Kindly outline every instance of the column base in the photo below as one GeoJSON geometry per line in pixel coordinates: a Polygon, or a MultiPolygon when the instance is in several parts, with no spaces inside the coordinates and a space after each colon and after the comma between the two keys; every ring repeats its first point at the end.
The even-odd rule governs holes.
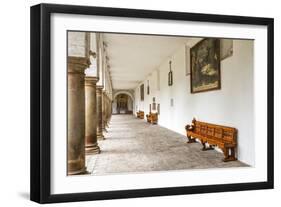
{"type": "Polygon", "coordinates": [[[86,146],[86,150],[85,148],[86,152],[86,156],[87,155],[99,154],[100,152],[100,147],[96,144],[92,144],[94,145],[86,146]]]}
{"type": "Polygon", "coordinates": [[[103,134],[99,134],[101,135],[97,135],[97,139],[100,140],[105,140],[105,138],[103,134]]]}
{"type": "Polygon", "coordinates": [[[71,176],[72,175],[80,175],[89,173],[86,171],[86,167],[84,167],[81,169],[72,171],[68,171],[67,175],[71,176]]]}
{"type": "Polygon", "coordinates": [[[108,128],[109,128],[109,122],[106,122],[105,127],[108,128]]]}

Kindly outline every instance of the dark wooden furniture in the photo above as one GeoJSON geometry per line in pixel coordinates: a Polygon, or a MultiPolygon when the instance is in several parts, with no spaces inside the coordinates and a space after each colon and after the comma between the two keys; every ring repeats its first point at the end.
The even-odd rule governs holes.
{"type": "Polygon", "coordinates": [[[158,113],[150,113],[146,115],[147,121],[148,122],[152,124],[157,124],[158,122],[158,113]]]}
{"type": "Polygon", "coordinates": [[[237,146],[237,131],[235,128],[224,126],[212,124],[195,120],[195,118],[194,118],[191,125],[186,125],[185,129],[186,129],[187,136],[188,140],[188,143],[194,143],[196,138],[199,139],[203,146],[202,151],[214,149],[215,148],[212,147],[217,146],[222,149],[222,150],[225,156],[223,160],[224,162],[237,160],[235,155],[235,151],[237,146]],[[209,143],[209,147],[207,148],[205,143],[209,143]]]}
{"type": "Polygon", "coordinates": [[[141,119],[144,119],[144,111],[138,111],[137,113],[137,117],[141,119]]]}

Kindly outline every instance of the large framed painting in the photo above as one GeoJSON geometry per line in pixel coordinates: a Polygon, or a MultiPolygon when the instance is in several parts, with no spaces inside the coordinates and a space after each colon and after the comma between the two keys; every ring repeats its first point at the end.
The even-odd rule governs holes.
{"type": "Polygon", "coordinates": [[[273,19],[260,17],[247,17],[156,11],[64,5],[41,4],[31,7],[31,150],[30,197],[32,201],[44,203],[97,200],[187,194],[219,192],[273,188],[273,128],[274,124],[273,113],[273,19]],[[153,118],[149,112],[160,115],[153,118]]]}
{"type": "Polygon", "coordinates": [[[220,66],[220,40],[215,38],[207,38],[202,40],[193,47],[192,46],[190,54],[191,82],[190,80],[191,86],[191,93],[195,93],[207,91],[220,89],[221,85],[220,66]]]}

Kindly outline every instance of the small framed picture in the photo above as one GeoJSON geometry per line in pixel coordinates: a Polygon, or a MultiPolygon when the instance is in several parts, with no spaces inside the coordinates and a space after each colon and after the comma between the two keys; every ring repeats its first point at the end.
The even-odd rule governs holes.
{"type": "Polygon", "coordinates": [[[172,86],[173,84],[173,73],[171,69],[171,65],[172,63],[173,62],[169,61],[170,70],[168,74],[168,86],[172,86]]]}

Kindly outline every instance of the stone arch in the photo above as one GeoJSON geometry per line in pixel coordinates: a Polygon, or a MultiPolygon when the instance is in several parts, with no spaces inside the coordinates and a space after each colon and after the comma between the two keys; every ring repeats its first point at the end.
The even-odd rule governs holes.
{"type": "Polygon", "coordinates": [[[134,104],[135,106],[134,92],[130,90],[116,90],[113,92],[112,101],[113,99],[112,110],[114,115],[117,111],[116,110],[116,99],[118,95],[123,94],[127,95],[131,100],[132,102],[131,101],[132,106],[131,104],[132,108],[131,109],[133,114],[135,113],[134,104]]]}
{"type": "Polygon", "coordinates": [[[113,101],[119,94],[125,94],[128,95],[134,102],[134,96],[128,91],[124,90],[120,90],[120,91],[115,92],[113,97],[113,101]]]}

